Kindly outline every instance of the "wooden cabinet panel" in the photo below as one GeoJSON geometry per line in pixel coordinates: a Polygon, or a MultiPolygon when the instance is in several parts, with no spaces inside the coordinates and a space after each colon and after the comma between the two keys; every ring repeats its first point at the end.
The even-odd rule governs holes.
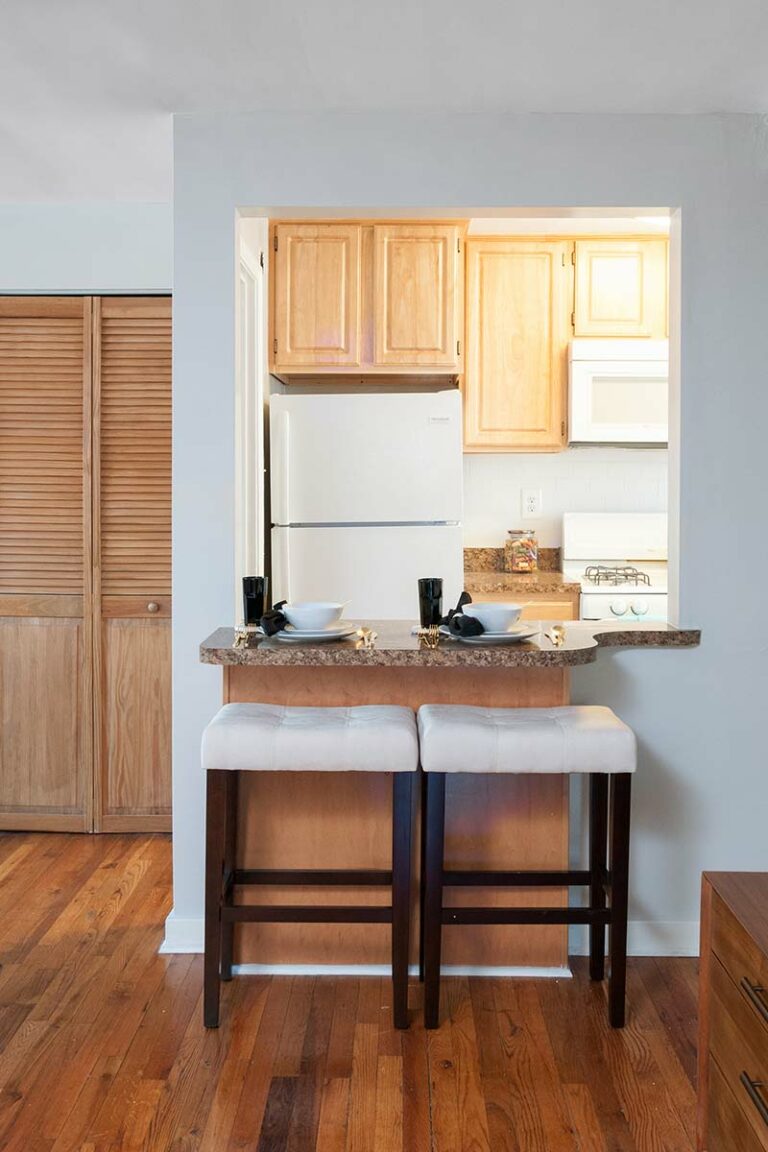
{"type": "Polygon", "coordinates": [[[275,371],[334,367],[345,368],[360,366],[361,287],[361,229],[358,224],[278,224],[275,228],[277,247],[274,266],[274,355],[275,371]]]}
{"type": "Polygon", "coordinates": [[[102,641],[101,766],[99,805],[101,830],[162,830],[168,828],[171,808],[171,636],[169,619],[108,619],[102,626],[102,641]]]}
{"type": "Polygon", "coordinates": [[[94,303],[94,475],[95,579],[94,583],[95,755],[95,825],[97,830],[162,830],[170,827],[171,756],[170,752],[171,478],[171,301],[167,298],[110,298],[94,303]]]}
{"type": "Polygon", "coordinates": [[[520,619],[526,620],[549,620],[556,621],[577,620],[579,616],[579,593],[556,595],[507,592],[472,592],[473,599],[479,602],[510,603],[526,603],[520,619]]]}
{"type": "Polygon", "coordinates": [[[575,282],[574,334],[578,337],[648,337],[662,339],[667,337],[667,241],[663,239],[617,239],[579,240],[575,243],[576,277],[575,282]]]}
{"type": "Polygon", "coordinates": [[[90,687],[86,672],[87,654],[85,649],[83,620],[70,617],[5,617],[0,620],[0,828],[13,829],[82,831],[90,828],[90,792],[91,768],[88,735],[90,728],[90,687]]]}
{"type": "Polygon", "coordinates": [[[455,225],[387,225],[374,225],[374,362],[377,367],[402,368],[424,367],[459,370],[459,232],[455,225]]]}
{"type": "Polygon", "coordinates": [[[90,659],[91,523],[90,512],[91,298],[53,297],[0,297],[0,624],[0,828],[78,830],[91,827],[91,668],[90,659]]]}
{"type": "Polygon", "coordinates": [[[710,1108],[705,1139],[698,1145],[703,1152],[764,1152],[766,1145],[757,1138],[745,1114],[725,1081],[715,1061],[709,1058],[710,1108]]]}
{"type": "Polygon", "coordinates": [[[99,531],[96,550],[100,558],[100,592],[104,595],[171,595],[171,304],[169,299],[109,298],[94,303],[96,388],[99,399],[99,419],[95,427],[98,449],[95,460],[99,531]]]}
{"type": "Polygon", "coordinates": [[[467,347],[465,393],[465,451],[561,450],[565,441],[565,404],[569,269],[565,267],[569,247],[563,242],[517,241],[502,239],[467,240],[467,347]]]}

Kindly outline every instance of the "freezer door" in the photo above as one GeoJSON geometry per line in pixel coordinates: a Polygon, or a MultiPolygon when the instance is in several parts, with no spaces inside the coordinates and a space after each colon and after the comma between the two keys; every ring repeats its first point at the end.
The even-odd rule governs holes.
{"type": "Polygon", "coordinates": [[[462,440],[460,392],[456,389],[429,393],[290,395],[273,395],[270,405],[272,524],[460,523],[462,516],[462,440]]]}
{"type": "Polygon", "coordinates": [[[418,619],[417,580],[422,577],[441,577],[444,581],[444,608],[454,606],[463,586],[463,545],[461,528],[456,526],[273,528],[272,533],[272,603],[285,599],[291,601],[320,600],[349,601],[344,614],[347,619],[418,619]]]}

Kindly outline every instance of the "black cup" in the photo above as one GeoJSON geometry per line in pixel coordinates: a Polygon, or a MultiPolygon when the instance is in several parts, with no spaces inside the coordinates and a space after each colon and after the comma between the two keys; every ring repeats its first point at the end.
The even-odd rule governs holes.
{"type": "Polygon", "coordinates": [[[268,577],[260,576],[247,576],[242,579],[243,589],[243,610],[245,627],[258,625],[268,606],[268,577]]]}
{"type": "Polygon", "coordinates": [[[442,600],[443,582],[441,578],[423,578],[418,580],[420,620],[421,627],[428,627],[434,625],[439,625],[442,617],[442,600]]]}

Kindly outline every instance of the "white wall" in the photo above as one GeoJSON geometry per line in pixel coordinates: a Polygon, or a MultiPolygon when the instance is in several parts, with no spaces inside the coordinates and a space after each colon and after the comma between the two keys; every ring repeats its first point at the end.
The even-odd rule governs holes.
{"type": "Polygon", "coordinates": [[[95,203],[27,204],[0,204],[0,291],[9,294],[168,293],[172,287],[172,207],[171,203],[99,202],[95,203]]]}
{"type": "Polygon", "coordinates": [[[344,206],[353,211],[381,205],[427,209],[436,203],[463,213],[470,205],[656,205],[682,209],[682,334],[681,455],[670,466],[680,498],[680,608],[682,621],[704,628],[699,650],[602,652],[596,665],[574,672],[573,697],[612,704],[638,731],[641,751],[632,857],[632,943],[635,948],[694,949],[702,868],[767,868],[764,712],[768,695],[765,625],[760,614],[768,557],[764,502],[768,484],[765,317],[768,313],[768,161],[765,119],[755,116],[562,116],[260,113],[256,115],[180,117],[175,121],[174,528],[174,914],[168,942],[198,944],[203,902],[203,781],[198,762],[201,731],[220,703],[221,671],[198,664],[198,642],[217,625],[231,622],[233,490],[235,215],[238,206],[344,206]]]}
{"type": "Polygon", "coordinates": [[[576,448],[553,454],[464,454],[464,540],[467,547],[501,547],[510,528],[535,529],[541,547],[558,547],[561,542],[563,512],[665,512],[667,508],[667,478],[668,452],[663,449],[576,448]],[[542,515],[524,520],[521,514],[523,489],[539,489],[542,494],[542,515]]]}

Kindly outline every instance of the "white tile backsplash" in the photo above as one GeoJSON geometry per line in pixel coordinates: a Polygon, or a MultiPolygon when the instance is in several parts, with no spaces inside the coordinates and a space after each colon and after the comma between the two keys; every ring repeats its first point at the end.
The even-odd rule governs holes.
{"type": "Polygon", "coordinates": [[[564,512],[663,512],[667,510],[668,452],[663,449],[575,448],[552,454],[465,454],[464,459],[464,509],[465,545],[472,547],[500,547],[509,528],[535,528],[541,546],[554,547],[561,545],[561,519],[564,512]],[[536,488],[542,491],[542,516],[535,519],[522,519],[522,492],[523,488],[536,488]]]}

